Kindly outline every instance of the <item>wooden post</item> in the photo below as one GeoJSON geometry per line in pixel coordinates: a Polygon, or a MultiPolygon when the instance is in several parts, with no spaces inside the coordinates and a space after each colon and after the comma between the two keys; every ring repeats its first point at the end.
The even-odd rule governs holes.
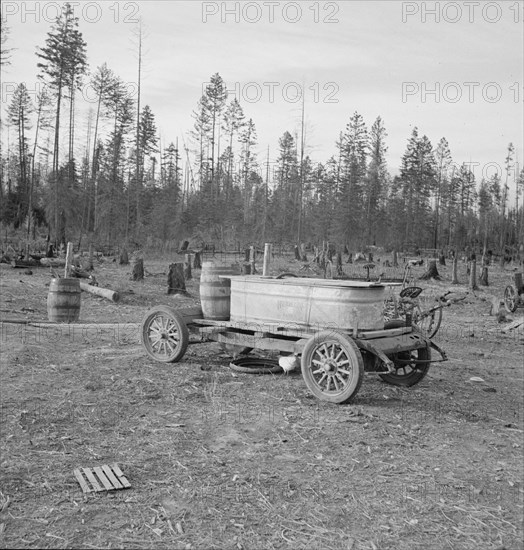
{"type": "Polygon", "coordinates": [[[250,252],[249,256],[250,256],[249,262],[250,260],[251,270],[251,274],[255,274],[256,273],[255,264],[255,248],[254,246],[250,246],[250,252]]]}
{"type": "Polygon", "coordinates": [[[473,259],[470,264],[470,269],[469,288],[472,290],[477,290],[478,288],[476,281],[476,261],[477,260],[473,259]]]}
{"type": "Polygon", "coordinates": [[[265,243],[264,251],[263,270],[263,276],[265,277],[269,276],[269,268],[271,253],[271,244],[269,243],[265,243]]]}
{"type": "Polygon", "coordinates": [[[73,259],[73,243],[69,242],[68,242],[67,246],[66,261],[64,273],[64,277],[67,278],[70,276],[71,267],[73,259]]]}

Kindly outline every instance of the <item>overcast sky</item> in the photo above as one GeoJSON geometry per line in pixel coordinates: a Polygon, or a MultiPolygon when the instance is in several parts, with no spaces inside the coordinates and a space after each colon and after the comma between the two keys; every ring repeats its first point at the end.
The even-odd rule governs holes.
{"type": "MultiPolygon", "coordinates": [[[[268,145],[272,161],[278,156],[278,138],[287,130],[294,134],[300,130],[301,97],[304,93],[307,128],[307,152],[314,161],[324,162],[335,153],[335,142],[356,110],[363,116],[368,128],[381,115],[388,133],[388,162],[391,173],[396,173],[414,125],[436,146],[441,137],[447,137],[455,163],[472,162],[477,179],[493,173],[495,164],[503,166],[507,145],[514,142],[520,167],[523,163],[523,102],[524,2],[398,2],[394,1],[284,2],[229,2],[169,1],[119,2],[107,0],[100,2],[73,2],[87,46],[90,70],[105,62],[131,87],[136,80],[137,66],[133,32],[140,17],[145,29],[142,104],[149,104],[156,117],[163,143],[186,139],[193,124],[191,116],[209,76],[218,72],[256,125],[259,143],[259,160],[264,163],[268,145]]],[[[31,91],[37,86],[36,48],[43,45],[61,2],[19,2],[3,0],[2,17],[11,29],[8,47],[14,48],[10,64],[2,73],[2,107],[9,101],[13,85],[23,81],[31,91]]],[[[75,135],[80,142],[86,126],[84,122],[75,135]]]]}

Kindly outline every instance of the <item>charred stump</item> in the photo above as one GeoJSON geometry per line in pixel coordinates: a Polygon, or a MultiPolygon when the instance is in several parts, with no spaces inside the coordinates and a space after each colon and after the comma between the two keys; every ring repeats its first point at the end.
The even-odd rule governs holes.
{"type": "Polygon", "coordinates": [[[478,288],[476,280],[476,259],[472,259],[470,263],[470,269],[469,288],[472,290],[477,290],[478,288]]]}
{"type": "Polygon", "coordinates": [[[438,272],[437,267],[437,261],[435,260],[430,260],[429,262],[427,271],[421,276],[420,275],[419,279],[424,280],[434,279],[437,280],[441,280],[441,278],[438,272]]]}
{"type": "Polygon", "coordinates": [[[168,288],[167,293],[168,295],[181,293],[185,294],[187,292],[186,290],[184,274],[184,263],[174,263],[169,265],[168,282],[168,288]]]}
{"type": "Polygon", "coordinates": [[[128,265],[129,263],[129,259],[127,249],[124,247],[121,253],[120,252],[119,261],[120,265],[128,265]]]}
{"type": "Polygon", "coordinates": [[[458,255],[456,252],[453,257],[452,270],[452,279],[451,284],[459,284],[458,275],[458,255]]]}
{"type": "Polygon", "coordinates": [[[144,270],[143,259],[141,258],[136,258],[133,265],[132,272],[132,280],[135,281],[142,281],[144,278],[144,270]]]}
{"type": "Polygon", "coordinates": [[[191,262],[191,254],[186,254],[185,256],[184,271],[184,276],[185,280],[189,280],[192,279],[191,262]]]}
{"type": "Polygon", "coordinates": [[[201,260],[201,252],[195,252],[195,256],[193,262],[193,268],[196,269],[201,269],[202,265],[201,260]]]}
{"type": "Polygon", "coordinates": [[[483,265],[481,274],[479,278],[479,284],[483,286],[489,286],[488,277],[488,267],[483,265]]]}
{"type": "Polygon", "coordinates": [[[343,274],[342,258],[342,254],[339,250],[336,255],[336,271],[339,276],[343,274]]]}

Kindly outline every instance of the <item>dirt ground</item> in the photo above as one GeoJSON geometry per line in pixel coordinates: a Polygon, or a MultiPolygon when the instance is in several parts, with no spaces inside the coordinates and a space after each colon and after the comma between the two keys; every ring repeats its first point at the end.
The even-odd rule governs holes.
{"type": "MultiPolygon", "coordinates": [[[[145,548],[208,549],[311,548],[356,550],[479,549],[523,549],[523,343],[523,328],[502,331],[524,311],[520,309],[502,322],[489,315],[491,296],[500,296],[512,277],[511,269],[489,268],[490,285],[444,311],[444,323],[435,340],[448,354],[449,362],[433,364],[426,379],[412,388],[395,388],[369,373],[351,405],[333,405],[316,400],[308,391],[299,373],[258,375],[234,373],[229,367],[231,357],[215,343],[202,343],[196,335],[181,363],[163,364],[149,359],[141,345],[137,326],[150,306],[162,304],[184,307],[198,304],[198,269],[187,286],[192,297],[167,296],[167,267],[172,259],[144,261],[148,275],[144,282],[130,282],[130,268],[107,260],[94,267],[100,286],[120,291],[122,298],[118,304],[82,292],[80,322],[93,324],[79,331],[68,325],[48,328],[2,322],[0,369],[1,394],[0,547],[5,548],[145,548]],[[73,469],[117,463],[132,485],[130,489],[84,496],[73,474],[73,469]],[[117,329],[97,329],[98,323],[120,323],[117,329]]],[[[46,303],[50,273],[46,268],[34,268],[32,276],[4,264],[0,265],[1,320],[47,320],[46,303]]],[[[451,288],[449,267],[438,266],[444,281],[423,283],[425,295],[434,296],[451,288]]],[[[296,270],[299,265],[290,260],[285,270],[296,270]]],[[[463,265],[459,277],[466,283],[463,265]]]]}

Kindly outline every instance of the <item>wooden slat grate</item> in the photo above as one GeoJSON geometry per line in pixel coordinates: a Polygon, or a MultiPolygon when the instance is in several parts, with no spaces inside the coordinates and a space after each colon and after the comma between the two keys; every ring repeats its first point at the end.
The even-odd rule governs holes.
{"type": "Polygon", "coordinates": [[[74,474],[84,493],[108,491],[117,490],[131,487],[131,485],[117,464],[103,465],[99,467],[89,468],[79,468],[74,470],[74,474]]]}

